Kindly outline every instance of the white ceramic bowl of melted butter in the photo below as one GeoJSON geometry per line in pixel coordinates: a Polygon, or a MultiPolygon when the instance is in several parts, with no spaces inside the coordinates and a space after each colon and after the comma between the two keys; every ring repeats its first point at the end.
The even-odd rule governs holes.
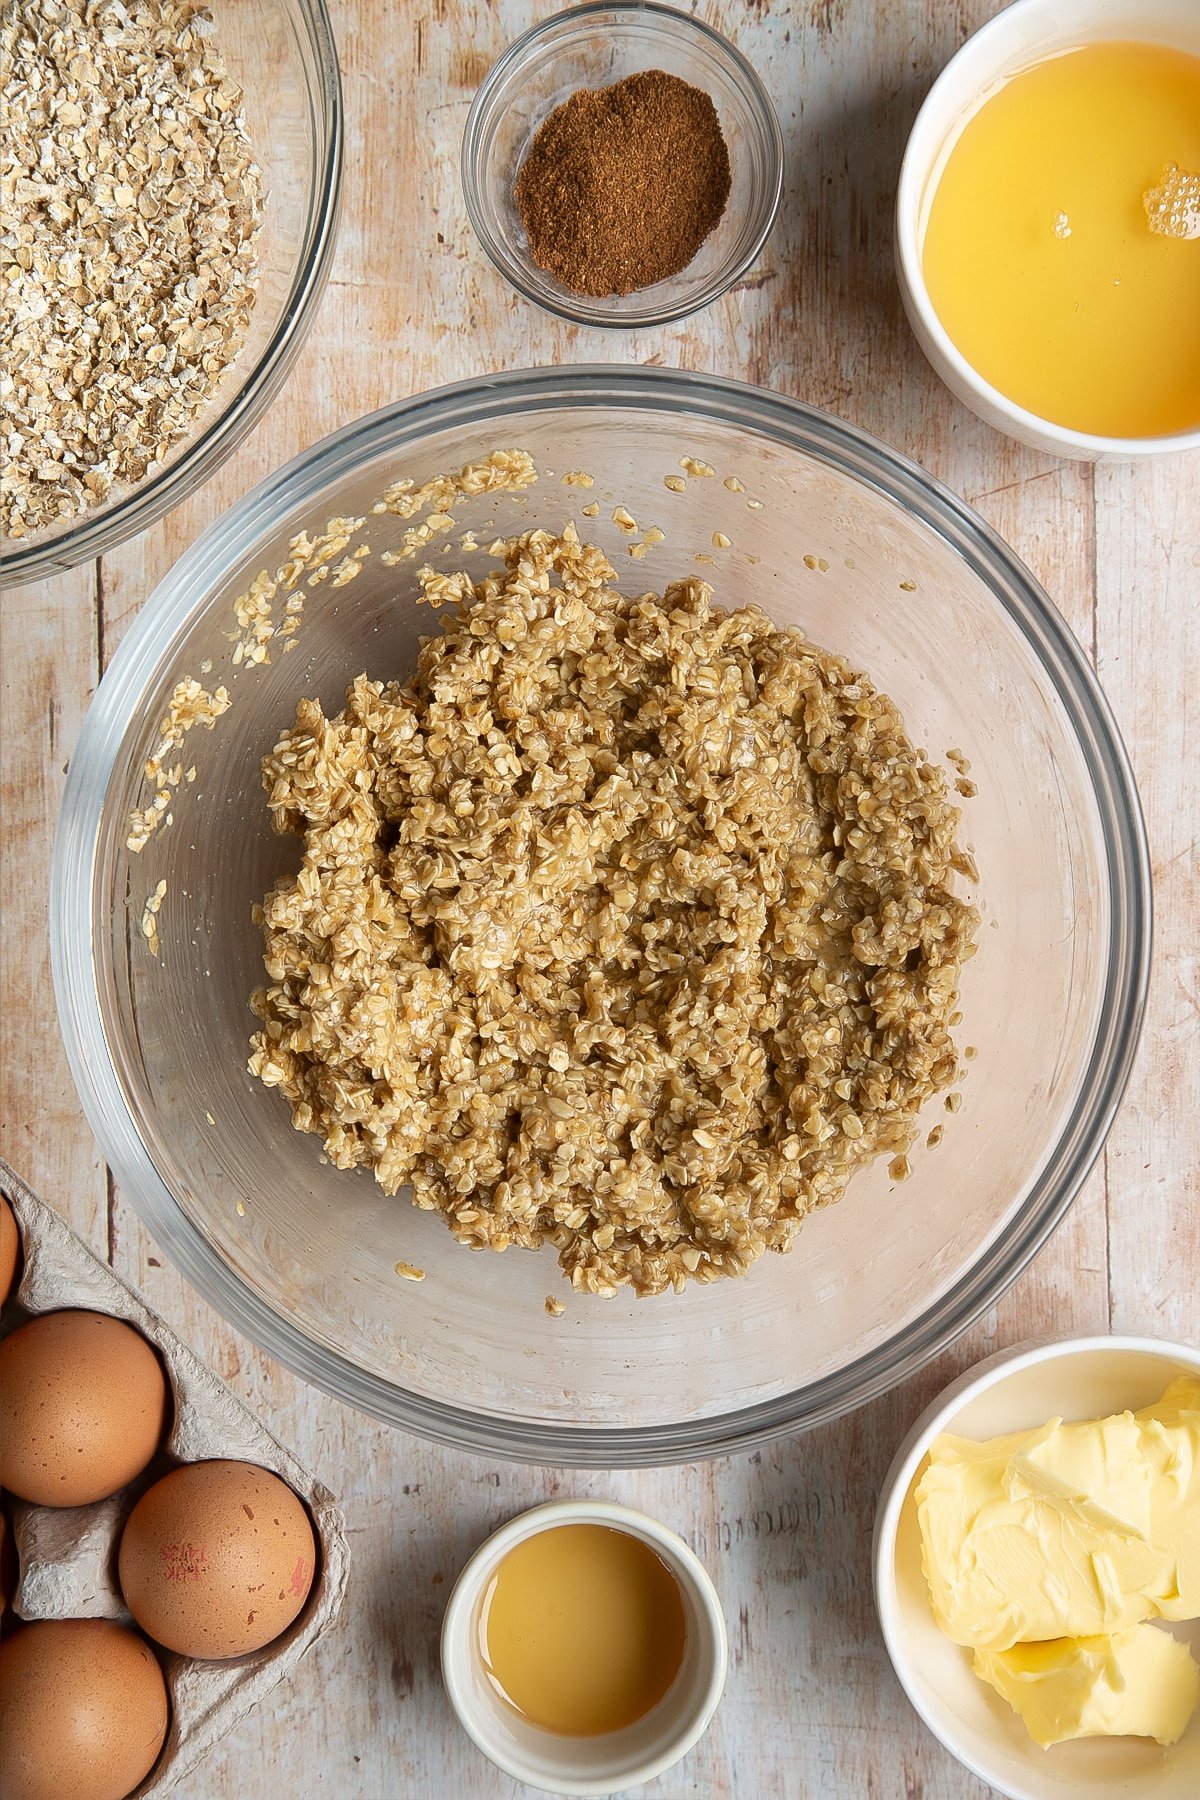
{"type": "MultiPolygon", "coordinates": [[[[944,1431],[979,1440],[1041,1426],[1052,1417],[1087,1421],[1156,1402],[1175,1375],[1200,1372],[1200,1349],[1139,1336],[1094,1336],[1068,1340],[1029,1343],[1003,1351],[968,1370],[939,1395],[901,1443],[884,1482],[875,1523],[874,1560],[875,1600],[886,1645],[901,1686],[928,1727],[966,1768],[1012,1800],[1194,1800],[1200,1793],[1200,1710],[1177,1744],[1164,1748],[1150,1740],[1129,1737],[1083,1739],[1041,1749],[1005,1700],[972,1672],[972,1653],[945,1636],[935,1621],[923,1569],[914,1489],[934,1439],[944,1431]]],[[[1165,1627],[1200,1656],[1200,1619],[1165,1627]]]]}
{"type": "Polygon", "coordinates": [[[483,1754],[505,1773],[540,1790],[566,1796],[603,1796],[648,1782],[674,1766],[695,1745],[713,1719],[724,1686],[728,1657],[725,1621],[716,1589],[701,1562],[679,1536],[649,1516],[613,1502],[569,1501],[546,1504],[519,1515],[486,1540],[462,1569],[449,1598],[441,1635],[442,1672],[447,1694],[462,1726],[483,1754]],[[496,1691],[486,1671],[480,1649],[480,1619],[485,1593],[505,1556],[538,1533],[574,1524],[608,1527],[641,1539],[665,1563],[678,1585],[686,1625],[683,1657],[673,1684],[656,1706],[627,1727],[590,1736],[565,1736],[540,1728],[520,1716],[496,1691]]]}
{"type": "Polygon", "coordinates": [[[1017,0],[999,12],[967,40],[938,77],[919,112],[907,144],[899,176],[894,227],[894,254],[901,298],[913,332],[929,362],[955,397],[993,428],[1047,455],[1093,461],[1117,461],[1200,448],[1200,427],[1161,436],[1109,437],[1060,425],[1020,406],[988,381],[962,354],[937,315],[923,273],[923,245],[930,204],[950,151],[966,123],[1001,84],[1022,69],[1088,43],[1123,41],[1165,45],[1200,56],[1200,9],[1195,0],[1017,0]]]}

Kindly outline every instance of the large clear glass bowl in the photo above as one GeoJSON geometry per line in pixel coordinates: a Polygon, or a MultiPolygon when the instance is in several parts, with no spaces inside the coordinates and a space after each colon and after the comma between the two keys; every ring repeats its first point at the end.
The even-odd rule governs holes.
{"type": "Polygon", "coordinates": [[[281,388],[299,352],[326,281],[335,245],[343,154],[342,92],[335,45],[325,0],[215,0],[212,12],[223,62],[244,94],[243,111],[263,177],[265,204],[258,244],[259,280],[249,331],[237,358],[189,431],[139,484],[114,489],[102,504],[25,538],[0,543],[0,580],[6,588],[47,577],[100,555],[147,528],[203,484],[236,449],[281,388]]]}
{"type": "Polygon", "coordinates": [[[563,1464],[634,1465],[729,1452],[829,1418],[868,1399],[918,1367],[996,1300],[1062,1217],[1098,1153],[1126,1081],[1141,1022],[1149,960],[1150,902],[1146,843],[1130,769],[1104,699],[1071,632],[1021,563],[967,507],[912,464],[849,426],[784,398],[709,377],[655,369],[592,367],[517,372],[452,387],[389,407],[329,438],[257,488],[193,545],[143,607],[96,695],[71,764],[53,867],[51,913],[55,985],[71,1064],[85,1107],[122,1188],[167,1253],[228,1320],[307,1379],[383,1419],[473,1451],[563,1464]],[[455,504],[457,527],[491,533],[575,517],[640,588],[701,568],[727,604],[754,602],[860,663],[900,704],[914,738],[936,756],[953,747],[969,756],[980,793],[965,803],[964,833],[979,861],[980,950],[965,970],[960,1044],[977,1048],[957,1114],[934,1100],[927,1123],[945,1125],[941,1144],[914,1152],[912,1178],[897,1186],[881,1164],[859,1174],[841,1201],[806,1221],[789,1256],[763,1258],[745,1278],[644,1301],[571,1297],[551,1252],[469,1253],[440,1220],[321,1160],[319,1139],[294,1132],[286,1104],[246,1074],[250,994],[264,973],[251,907],[299,849],[270,831],[258,766],[304,694],[333,709],[356,674],[406,677],[434,616],[413,604],[416,561],[384,564],[405,525],[370,504],[397,477],[422,480],[500,447],[526,448],[547,473],[530,493],[455,504]],[[356,581],[311,594],[296,650],[257,668],[233,663],[234,601],[260,569],[277,567],[293,535],[349,514],[367,516],[354,541],[373,545],[356,581]],[[146,799],[142,768],[177,680],[227,684],[233,704],[211,733],[195,729],[177,759],[198,772],[173,801],[173,821],[136,856],[126,850],[127,813],[146,799]],[[619,504],[666,538],[638,562],[610,515],[619,504]],[[144,900],[165,880],[155,959],[141,932],[144,900]],[[717,471],[667,491],[684,455],[717,471]],[[590,473],[591,489],[562,485],[564,471],[590,473]],[[422,1283],[398,1278],[397,1261],[425,1269],[422,1283]],[[543,1302],[560,1290],[566,1316],[548,1317],[543,1302]]]}

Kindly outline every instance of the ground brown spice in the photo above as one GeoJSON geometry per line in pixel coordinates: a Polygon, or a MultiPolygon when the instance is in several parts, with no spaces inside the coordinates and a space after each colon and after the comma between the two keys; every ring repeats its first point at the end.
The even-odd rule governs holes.
{"type": "Polygon", "coordinates": [[[729,157],[711,96],[661,70],[648,70],[600,90],[579,89],[540,126],[518,175],[514,192],[534,261],[575,292],[596,297],[627,294],[675,275],[689,264],[724,212],[730,189],[729,157]]]}

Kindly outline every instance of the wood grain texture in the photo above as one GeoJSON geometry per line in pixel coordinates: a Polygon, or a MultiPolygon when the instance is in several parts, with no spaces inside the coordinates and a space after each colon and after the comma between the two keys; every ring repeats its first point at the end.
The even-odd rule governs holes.
{"type": "Polygon", "coordinates": [[[1200,467],[1196,458],[1099,471],[1046,458],[1000,438],[953,401],[923,361],[904,323],[891,271],[891,206],[902,143],[932,76],[997,0],[702,0],[696,11],[736,40],[760,70],[779,108],[789,155],[784,209],[760,266],[703,316],[627,338],[578,329],[517,303],[474,244],[458,198],[457,149],[474,85],[508,41],[552,6],[520,0],[340,0],[334,7],[348,106],[347,203],[333,279],[300,363],[275,407],[218,477],[151,532],[85,571],[5,598],[3,610],[3,1126],[0,1149],[343,1496],[355,1554],[351,1589],[340,1624],[268,1706],[250,1716],[180,1791],[180,1800],[507,1800],[523,1791],[481,1760],[453,1721],[437,1673],[437,1629],[449,1581],[479,1538],[513,1512],[556,1494],[625,1499],[680,1526],[709,1564],[725,1601],[733,1646],[729,1686],[713,1730],[686,1761],[646,1792],[662,1800],[984,1800],[989,1790],[967,1777],[918,1723],[888,1668],[870,1599],[870,1527],[880,1479],[910,1420],[951,1375],[997,1346],[1040,1332],[1119,1328],[1200,1338],[1200,1232],[1195,1173],[1200,1147],[1200,992],[1195,834],[1200,807],[1185,748],[1199,730],[1200,467]],[[496,368],[591,359],[666,363],[754,379],[827,408],[893,442],[971,500],[1037,573],[1099,665],[1141,781],[1155,859],[1158,946],[1149,1027],[1129,1097],[1098,1169],[1057,1236],[991,1315],[916,1379],[844,1422],[758,1454],[687,1469],[612,1475],[523,1470],[433,1448],[360,1418],[304,1386],[226,1327],[165,1262],[106,1176],[70,1086],[50,998],[45,917],[49,854],[64,765],[98,672],[146,595],[196,534],[269,469],[352,417],[403,394],[496,368]]]}

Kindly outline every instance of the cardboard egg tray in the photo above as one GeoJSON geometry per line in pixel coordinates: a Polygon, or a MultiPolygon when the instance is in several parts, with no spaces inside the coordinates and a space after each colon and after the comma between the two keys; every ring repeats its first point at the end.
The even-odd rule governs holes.
{"type": "Polygon", "coordinates": [[[167,1793],[264,1695],[286,1676],[335,1619],[345,1589],[348,1559],[344,1522],[331,1494],[253,1415],[244,1404],[112,1270],[1,1160],[0,1185],[20,1228],[23,1250],[22,1278],[6,1310],[6,1326],[23,1322],[26,1316],[70,1308],[108,1313],[134,1326],[159,1351],[174,1394],[174,1418],[166,1442],[145,1475],[110,1499],[84,1507],[53,1509],[10,1500],[20,1574],[13,1609],[24,1620],[101,1617],[132,1623],[117,1584],[116,1560],[120,1531],[139,1494],[157,1477],[178,1463],[223,1458],[255,1463],[279,1475],[307,1505],[318,1543],[318,1568],[302,1615],[276,1640],[258,1652],[225,1661],[203,1661],[160,1652],[171,1700],[171,1722],[161,1758],[136,1794],[138,1800],[167,1793]]]}

